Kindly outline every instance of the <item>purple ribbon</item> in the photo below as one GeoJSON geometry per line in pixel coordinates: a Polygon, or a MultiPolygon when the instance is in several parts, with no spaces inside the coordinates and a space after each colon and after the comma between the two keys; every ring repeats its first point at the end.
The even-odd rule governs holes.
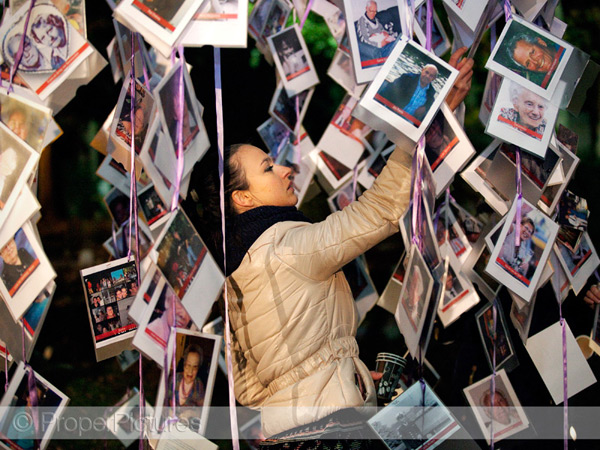
{"type": "Polygon", "coordinates": [[[562,314],[562,303],[559,301],[559,307],[560,323],[562,335],[563,372],[563,421],[563,430],[564,450],[568,450],[568,376],[567,351],[566,324],[562,314]]]}
{"type": "Polygon", "coordinates": [[[39,429],[39,412],[37,407],[39,403],[39,398],[38,398],[35,374],[32,368],[27,361],[25,347],[25,329],[23,321],[21,319],[21,330],[22,352],[22,357],[26,371],[28,372],[28,383],[29,399],[31,408],[31,412],[36,436],[39,429]]]}
{"type": "Polygon", "coordinates": [[[412,242],[418,247],[419,251],[422,251],[422,221],[424,220],[421,216],[421,207],[423,199],[423,194],[422,190],[423,178],[422,167],[424,155],[424,144],[425,140],[422,136],[417,145],[417,147],[413,161],[414,180],[412,201],[413,205],[411,225],[412,227],[412,242]]]}
{"type": "Polygon", "coordinates": [[[493,22],[491,25],[490,29],[491,49],[492,50],[495,48],[497,36],[496,35],[496,22],[493,22]]]}
{"type": "Polygon", "coordinates": [[[504,0],[503,5],[504,10],[505,14],[505,21],[507,22],[511,19],[512,19],[511,5],[510,0],[504,0]]]}
{"type": "Polygon", "coordinates": [[[491,403],[492,419],[490,423],[490,446],[491,450],[494,450],[494,432],[493,427],[495,391],[496,365],[496,339],[497,319],[496,298],[493,299],[492,306],[492,317],[493,321],[492,326],[492,368],[491,385],[490,389],[491,393],[491,403]]]}
{"type": "Polygon", "coordinates": [[[18,50],[11,68],[10,75],[9,86],[7,92],[9,94],[12,90],[12,86],[14,77],[16,73],[18,67],[21,61],[24,50],[24,43],[32,10],[35,4],[36,0],[31,0],[28,12],[25,21],[24,29],[21,38],[18,50]]]}
{"type": "Polygon", "coordinates": [[[5,379],[5,387],[4,391],[6,392],[7,391],[9,386],[8,369],[8,351],[6,347],[4,350],[5,356],[4,354],[4,359],[5,379]]]}
{"type": "Polygon", "coordinates": [[[522,181],[521,150],[519,147],[515,147],[516,161],[516,196],[517,194],[516,203],[515,226],[515,247],[520,247],[520,234],[522,211],[522,181]]]}
{"type": "Polygon", "coordinates": [[[144,429],[145,419],[145,397],[143,385],[143,370],[142,357],[141,352],[138,360],[139,364],[139,411],[140,429],[139,450],[143,450],[144,429]]]}
{"type": "Polygon", "coordinates": [[[142,68],[144,77],[144,81],[145,87],[149,90],[147,91],[151,91],[150,83],[149,82],[150,78],[149,77],[145,57],[144,59],[142,50],[143,44],[143,40],[141,36],[141,34],[136,32],[135,34],[137,37],[138,47],[140,51],[140,55],[142,63],[142,68]]]}
{"type": "MultiPolygon", "coordinates": [[[[178,84],[178,117],[176,118],[177,122],[177,163],[176,178],[173,195],[171,206],[171,211],[174,211],[178,205],[181,181],[183,177],[184,164],[183,147],[183,123],[185,110],[184,109],[184,89],[183,72],[185,69],[185,62],[183,48],[181,45],[177,49],[181,63],[178,84]]],[[[174,50],[172,56],[172,60],[174,60],[174,50]]]]}
{"type": "Polygon", "coordinates": [[[301,31],[303,27],[310,11],[312,8],[314,1],[315,0],[309,0],[308,4],[305,11],[302,19],[300,23],[300,29],[301,31]]]}
{"type": "Polygon", "coordinates": [[[113,12],[116,8],[116,5],[114,1],[112,0],[106,0],[106,2],[113,12]]]}
{"type": "Polygon", "coordinates": [[[415,16],[415,6],[413,0],[408,0],[404,2],[405,11],[405,15],[407,23],[406,24],[406,36],[412,39],[413,33],[413,27],[415,16]]]}
{"type": "MultiPolygon", "coordinates": [[[[220,48],[214,46],[215,71],[215,91],[217,122],[217,136],[219,156],[220,200],[220,205],[222,213],[221,222],[223,241],[223,257],[225,273],[226,273],[226,243],[224,207],[224,136],[221,75],[221,59],[220,48]]],[[[225,327],[224,334],[226,346],[227,364],[227,373],[229,393],[230,417],[233,450],[240,450],[239,443],[238,423],[236,412],[236,403],[234,389],[230,326],[227,282],[224,286],[225,322],[225,327]]]]}
{"type": "Polygon", "coordinates": [[[432,47],[432,40],[433,18],[433,0],[427,0],[426,29],[426,50],[431,51],[432,47]]]}

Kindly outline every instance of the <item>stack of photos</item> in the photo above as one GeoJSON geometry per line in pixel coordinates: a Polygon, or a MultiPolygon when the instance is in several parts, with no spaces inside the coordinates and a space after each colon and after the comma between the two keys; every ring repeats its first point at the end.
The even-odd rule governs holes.
{"type": "Polygon", "coordinates": [[[558,231],[558,225],[523,198],[520,218],[516,218],[517,206],[516,200],[509,212],[488,264],[485,270],[498,281],[526,301],[530,300],[537,288],[558,231]],[[516,220],[520,220],[520,245],[516,246],[516,220]]]}
{"type": "Polygon", "coordinates": [[[515,81],[530,91],[548,100],[552,99],[573,50],[570,45],[546,31],[518,17],[514,16],[506,25],[486,64],[486,68],[497,73],[509,80],[515,81]]]}
{"type": "Polygon", "coordinates": [[[494,300],[493,302],[485,305],[482,309],[478,311],[475,317],[479,333],[484,349],[487,361],[492,372],[497,371],[502,368],[509,372],[519,364],[515,354],[509,332],[507,327],[502,309],[498,301],[494,300]],[[493,364],[493,354],[495,350],[495,368],[493,364]]]}
{"type": "MultiPolygon", "coordinates": [[[[132,41],[131,30],[114,19],[113,24],[115,31],[115,42],[117,46],[115,57],[120,64],[117,68],[120,73],[118,78],[123,77],[131,72],[132,41]]],[[[134,62],[135,78],[140,79],[144,76],[143,71],[143,65],[150,66],[150,59],[145,45],[140,45],[142,42],[141,37],[134,40],[134,62]]]]}
{"type": "Polygon", "coordinates": [[[319,82],[317,74],[311,59],[310,54],[298,26],[295,23],[292,27],[286,28],[275,34],[269,36],[268,41],[269,47],[274,58],[274,61],[285,89],[288,96],[293,96],[314,86],[319,82]]]}
{"type": "Polygon", "coordinates": [[[519,83],[508,79],[503,80],[487,125],[486,132],[507,142],[517,145],[523,149],[543,158],[551,138],[559,110],[555,103],[560,101],[564,88],[564,83],[560,84],[554,95],[558,100],[548,100],[529,90],[519,83]]]}
{"type": "Polygon", "coordinates": [[[405,280],[403,284],[397,308],[395,314],[396,321],[401,332],[404,337],[406,344],[411,355],[416,358],[418,354],[419,343],[423,329],[425,324],[426,314],[431,297],[434,281],[429,268],[418,249],[416,245],[411,245],[409,253],[405,280]]]}
{"type": "MultiPolygon", "coordinates": [[[[180,143],[184,156],[184,166],[182,178],[190,173],[194,165],[204,154],[210,146],[207,133],[203,123],[199,106],[188,70],[184,68],[184,60],[180,59],[165,76],[155,88],[155,94],[159,115],[163,130],[171,142],[174,154],[171,158],[177,159],[180,143]],[[183,99],[181,99],[179,85],[183,79],[183,99]],[[181,138],[178,134],[180,124],[182,132],[181,138]]],[[[176,181],[174,177],[168,179],[172,184],[176,181]]],[[[177,167],[176,163],[166,167],[177,167]]]]}
{"type": "MultiPolygon", "coordinates": [[[[80,35],[63,14],[52,3],[41,3],[34,5],[28,18],[29,4],[26,3],[0,26],[0,34],[3,38],[2,43],[2,59],[9,65],[13,65],[19,48],[22,41],[24,50],[17,72],[41,100],[45,100],[62,84],[91,56],[97,53],[86,39],[80,35]],[[26,20],[28,27],[24,36],[26,20]]],[[[74,88],[71,84],[70,89],[74,88]]]]}
{"type": "Polygon", "coordinates": [[[449,262],[444,283],[444,293],[439,303],[437,311],[438,316],[444,327],[447,327],[454,322],[464,313],[480,302],[479,297],[471,281],[466,277],[461,269],[461,265],[457,258],[451,253],[443,252],[443,256],[448,258],[449,262]]]}
{"type": "Polygon", "coordinates": [[[115,18],[129,28],[141,33],[145,40],[166,57],[170,55],[171,49],[180,38],[196,12],[204,0],[184,0],[179,2],[167,1],[158,2],[153,0],[122,0],[114,11],[115,18]]]}
{"type": "Polygon", "coordinates": [[[402,39],[396,45],[390,56],[361,98],[360,106],[378,118],[377,123],[368,123],[372,128],[383,130],[395,141],[394,135],[401,134],[414,142],[418,141],[432,121],[459,73],[442,60],[413,42],[402,39]]]}
{"type": "Polygon", "coordinates": [[[190,430],[201,435],[205,434],[216,372],[220,345],[222,340],[220,336],[185,330],[176,328],[175,338],[169,342],[167,354],[168,367],[163,369],[158,389],[155,412],[155,424],[163,424],[168,417],[175,417],[190,430]]]}
{"type": "Polygon", "coordinates": [[[415,233],[422,242],[422,247],[421,254],[430,268],[437,266],[441,260],[441,254],[437,243],[436,236],[429,211],[429,207],[425,201],[421,201],[418,215],[421,219],[417,230],[413,230],[412,226],[414,204],[411,202],[403,215],[400,219],[399,224],[403,239],[405,248],[410,248],[414,240],[415,233]]]}
{"type": "Polygon", "coordinates": [[[164,366],[164,358],[172,327],[195,330],[199,329],[194,325],[190,316],[173,290],[163,277],[161,278],[153,294],[138,323],[138,329],[133,340],[133,345],[145,355],[156,362],[160,366],[164,366]]]}
{"type": "Polygon", "coordinates": [[[192,20],[183,34],[180,42],[185,46],[196,46],[211,45],[216,47],[243,48],[247,47],[248,0],[204,0],[200,8],[194,15],[192,20]]]}
{"type": "MultiPolygon", "coordinates": [[[[248,21],[248,32],[257,42],[257,46],[265,48],[267,45],[267,37],[278,32],[284,27],[292,10],[292,6],[288,0],[260,0],[253,9],[248,21]]],[[[268,52],[270,57],[271,52],[264,51],[265,57],[268,52]]]]}
{"type": "MultiPolygon", "coordinates": [[[[560,177],[560,156],[553,146],[550,146],[544,158],[521,151],[521,186],[523,197],[533,204],[537,204],[545,188],[551,184],[555,175],[560,177]]],[[[519,148],[509,144],[502,143],[495,154],[491,165],[485,175],[487,182],[506,200],[512,199],[516,194],[516,153],[519,148]]]]}
{"type": "Polygon", "coordinates": [[[26,449],[35,447],[44,450],[47,446],[69,401],[69,398],[37,373],[33,372],[35,383],[30,389],[29,383],[30,367],[20,362],[12,376],[11,381],[0,403],[0,445],[6,448],[26,449]],[[33,408],[34,401],[31,397],[37,395],[37,407],[33,408]],[[37,430],[34,424],[37,418],[37,430]],[[19,421],[19,416],[26,419],[19,421]],[[35,389],[35,393],[30,392],[35,389]]]}
{"type": "Polygon", "coordinates": [[[391,53],[396,43],[402,37],[402,31],[400,17],[401,2],[397,0],[380,0],[376,1],[366,0],[344,0],[344,9],[346,17],[348,35],[357,83],[362,84],[372,80],[391,53]]]}
{"type": "Polygon", "coordinates": [[[294,192],[298,199],[297,206],[301,205],[314,176],[316,170],[316,166],[313,161],[311,154],[315,149],[313,142],[303,128],[300,129],[300,138],[286,146],[277,156],[276,163],[288,167],[293,171],[290,175],[294,192]]]}
{"type": "Polygon", "coordinates": [[[473,245],[472,250],[462,267],[462,271],[465,276],[470,279],[472,283],[476,284],[479,290],[489,301],[493,301],[502,285],[489,275],[485,270],[489,262],[491,256],[491,252],[486,244],[485,239],[486,235],[492,229],[492,223],[483,229],[478,239],[473,245]]]}
{"type": "Polygon", "coordinates": [[[20,319],[42,291],[57,276],[42,248],[37,235],[31,223],[25,223],[0,249],[0,294],[14,320],[20,319]]]}
{"type": "Polygon", "coordinates": [[[472,248],[471,243],[463,231],[463,229],[449,206],[442,204],[438,213],[436,227],[436,233],[438,245],[442,253],[452,253],[456,258],[461,266],[466,260],[472,248]]]}
{"type": "Polygon", "coordinates": [[[574,253],[561,242],[557,242],[555,246],[557,256],[570,284],[576,295],[585,287],[588,279],[600,264],[600,260],[591,240],[588,233],[584,232],[582,236],[579,245],[574,253]]]}
{"type": "Polygon", "coordinates": [[[460,430],[460,425],[425,381],[421,381],[416,383],[367,421],[369,425],[383,441],[389,450],[426,449],[432,449],[442,444],[454,434],[460,430]]]}
{"type": "Polygon", "coordinates": [[[158,267],[197,326],[203,326],[214,302],[221,290],[224,282],[224,277],[217,264],[203,242],[186,215],[181,209],[177,209],[171,215],[150,253],[150,258],[158,267]]]}
{"type": "Polygon", "coordinates": [[[493,433],[494,443],[507,438],[529,427],[529,422],[524,412],[504,369],[495,374],[495,391],[491,392],[491,375],[473,384],[463,390],[468,402],[471,407],[483,435],[489,444],[493,433]]]}
{"type": "Polygon", "coordinates": [[[289,97],[283,87],[283,83],[279,83],[272,98],[269,109],[269,115],[282,124],[293,134],[297,134],[297,128],[301,124],[313,94],[314,88],[303,91],[296,95],[289,97]]]}
{"type": "MultiPolygon", "coordinates": [[[[131,228],[129,216],[127,219],[112,236],[107,239],[102,245],[113,258],[121,258],[126,256],[129,252],[130,243],[133,243],[132,254],[137,255],[135,222],[131,228]]],[[[152,246],[153,241],[151,232],[147,225],[143,222],[139,220],[138,225],[138,231],[140,254],[138,259],[141,260],[147,256],[152,246]]]]}
{"type": "Polygon", "coordinates": [[[357,84],[351,57],[345,51],[338,47],[330,65],[327,74],[349,94],[359,99],[366,86],[365,84],[357,84]]]}
{"type": "Polygon", "coordinates": [[[94,343],[97,362],[117,355],[123,350],[129,347],[137,326],[128,316],[129,309],[138,291],[139,280],[135,259],[122,258],[117,260],[91,267],[80,271],[87,307],[91,330],[94,337],[94,343]]]}
{"type": "Polygon", "coordinates": [[[444,102],[425,132],[425,153],[432,171],[436,184],[436,197],[443,193],[453,180],[456,173],[460,171],[473,156],[475,150],[460,124],[448,106],[444,102]]]}
{"type": "Polygon", "coordinates": [[[389,157],[396,147],[393,145],[386,148],[383,147],[373,153],[367,161],[365,166],[359,174],[357,179],[358,183],[366,189],[370,188],[385,166],[389,157]]]}

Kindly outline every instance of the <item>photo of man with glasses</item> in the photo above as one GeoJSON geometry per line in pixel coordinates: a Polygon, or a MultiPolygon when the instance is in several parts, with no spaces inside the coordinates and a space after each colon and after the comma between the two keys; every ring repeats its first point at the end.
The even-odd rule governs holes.
{"type": "Polygon", "coordinates": [[[535,266],[534,261],[534,245],[532,241],[532,237],[535,231],[535,225],[532,219],[524,215],[521,220],[520,233],[520,244],[517,248],[515,245],[515,240],[516,226],[507,234],[499,257],[503,260],[515,271],[522,276],[527,278],[530,267],[535,266]]]}

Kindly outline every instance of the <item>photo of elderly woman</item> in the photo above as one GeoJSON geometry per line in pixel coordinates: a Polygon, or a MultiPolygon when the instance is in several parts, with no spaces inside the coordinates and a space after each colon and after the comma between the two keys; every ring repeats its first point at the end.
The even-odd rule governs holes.
{"type": "Polygon", "coordinates": [[[14,295],[32,273],[39,267],[40,262],[26,236],[23,230],[19,229],[15,235],[0,251],[0,277],[11,297],[14,295]]]}

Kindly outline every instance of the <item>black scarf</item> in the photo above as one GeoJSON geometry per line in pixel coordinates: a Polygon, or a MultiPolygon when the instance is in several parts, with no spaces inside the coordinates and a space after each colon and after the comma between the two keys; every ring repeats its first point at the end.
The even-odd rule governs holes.
{"type": "Polygon", "coordinates": [[[260,235],[274,224],[285,221],[313,222],[293,206],[288,207],[274,206],[262,206],[250,210],[242,214],[235,216],[233,220],[227,224],[226,234],[227,270],[227,277],[237,269],[248,250],[260,235]]]}

